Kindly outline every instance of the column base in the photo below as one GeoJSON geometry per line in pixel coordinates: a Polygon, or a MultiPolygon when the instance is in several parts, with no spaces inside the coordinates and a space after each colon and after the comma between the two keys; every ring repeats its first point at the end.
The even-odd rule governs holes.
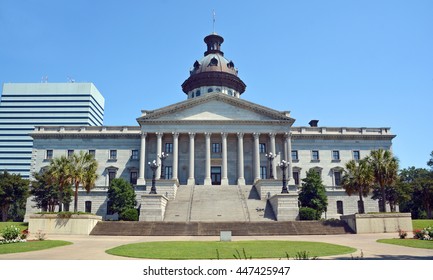
{"type": "Polygon", "coordinates": [[[146,185],[146,181],[145,178],[138,178],[137,181],[137,185],[141,185],[139,186],[144,185],[142,186],[146,185]]]}
{"type": "Polygon", "coordinates": [[[222,179],[221,180],[221,185],[229,185],[228,178],[224,178],[222,179]]]}
{"type": "Polygon", "coordinates": [[[211,178],[205,178],[204,181],[204,185],[212,185],[212,181],[211,178]]]}
{"type": "Polygon", "coordinates": [[[188,186],[194,186],[195,184],[195,178],[188,178],[187,183],[188,186]]]}
{"type": "Polygon", "coordinates": [[[245,178],[241,177],[243,178],[238,178],[237,183],[239,185],[245,185],[245,178]]]}

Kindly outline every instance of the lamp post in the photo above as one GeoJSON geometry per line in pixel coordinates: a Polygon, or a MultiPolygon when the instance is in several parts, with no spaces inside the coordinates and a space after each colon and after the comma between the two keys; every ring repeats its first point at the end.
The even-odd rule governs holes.
{"type": "Polygon", "coordinates": [[[283,185],[281,194],[282,193],[289,193],[288,191],[286,177],[286,169],[288,168],[289,164],[289,163],[284,160],[283,160],[278,164],[281,169],[283,173],[283,177],[282,181],[283,185]]]}
{"type": "Polygon", "coordinates": [[[167,153],[162,152],[160,156],[159,154],[158,157],[161,161],[161,167],[160,178],[163,179],[164,179],[164,160],[170,155],[167,153]]]}
{"type": "Polygon", "coordinates": [[[265,154],[265,155],[268,159],[269,160],[270,172],[269,179],[275,179],[273,173],[273,161],[275,157],[275,153],[274,155],[271,151],[269,154],[265,154]]]}
{"type": "Polygon", "coordinates": [[[156,174],[155,174],[159,166],[156,161],[155,159],[153,162],[148,162],[148,164],[153,172],[152,181],[152,186],[149,194],[157,194],[156,189],[155,182],[156,174]]]}

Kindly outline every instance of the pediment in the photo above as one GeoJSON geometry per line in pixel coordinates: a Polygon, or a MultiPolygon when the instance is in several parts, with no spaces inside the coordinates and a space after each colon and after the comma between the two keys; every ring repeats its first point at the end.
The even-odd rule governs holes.
{"type": "Polygon", "coordinates": [[[143,111],[143,115],[136,120],[140,121],[200,121],[269,121],[278,120],[295,121],[289,117],[287,112],[281,112],[234,97],[226,96],[223,94],[213,94],[193,99],[192,99],[165,107],[154,111],[143,111]]]}

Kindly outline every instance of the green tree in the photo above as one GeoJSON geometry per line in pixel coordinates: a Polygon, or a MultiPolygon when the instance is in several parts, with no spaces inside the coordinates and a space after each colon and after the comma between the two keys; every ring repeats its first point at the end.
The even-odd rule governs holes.
{"type": "Polygon", "coordinates": [[[427,161],[427,165],[433,170],[433,150],[430,155],[430,158],[428,162],[427,161]]]}
{"type": "Polygon", "coordinates": [[[6,171],[2,172],[4,173],[0,173],[0,206],[2,217],[3,222],[7,221],[8,217],[8,213],[12,204],[19,203],[25,203],[28,196],[28,191],[29,181],[25,179],[22,179],[20,175],[16,174],[11,174],[6,171]]]}
{"type": "Polygon", "coordinates": [[[50,189],[52,192],[56,192],[60,196],[56,200],[59,206],[59,212],[63,211],[63,205],[65,202],[63,196],[66,188],[70,188],[71,183],[72,179],[72,167],[70,158],[64,156],[60,156],[62,157],[52,159],[48,168],[46,176],[38,179],[45,181],[46,187],[58,186],[59,190],[57,191],[50,189]]]}
{"type": "Polygon", "coordinates": [[[78,208],[78,189],[80,184],[88,193],[95,185],[96,180],[98,176],[96,172],[98,164],[93,155],[92,155],[87,152],[80,151],[79,154],[74,153],[70,159],[71,166],[71,170],[70,172],[73,183],[75,187],[74,196],[74,212],[77,212],[78,208]]]}
{"type": "Polygon", "coordinates": [[[358,194],[360,203],[358,206],[358,212],[362,214],[365,213],[363,197],[367,197],[371,190],[374,184],[374,178],[373,171],[371,167],[365,159],[359,161],[351,160],[345,164],[345,169],[344,174],[342,180],[342,186],[345,190],[348,195],[358,194]]]}
{"type": "Polygon", "coordinates": [[[425,169],[419,172],[421,173],[419,177],[414,180],[413,185],[414,189],[413,192],[413,196],[414,200],[420,201],[424,208],[427,213],[427,218],[432,220],[433,216],[432,214],[433,202],[433,171],[429,171],[425,169]]]}
{"type": "Polygon", "coordinates": [[[136,201],[136,197],[134,189],[127,181],[122,178],[113,179],[108,189],[108,204],[110,205],[110,209],[113,213],[117,213],[121,214],[123,212],[128,209],[132,209],[136,206],[137,202],[136,201]]]}
{"type": "Polygon", "coordinates": [[[30,186],[32,197],[33,195],[32,201],[36,202],[36,207],[44,211],[54,212],[57,205],[65,204],[69,204],[72,200],[72,189],[70,184],[62,188],[55,184],[54,184],[49,172],[44,172],[42,173],[34,173],[33,176],[36,179],[31,182],[30,186]],[[60,191],[64,191],[62,195],[60,195],[60,191]],[[62,200],[62,203],[59,201],[62,200]]]}
{"type": "Polygon", "coordinates": [[[314,209],[316,212],[316,219],[320,219],[322,213],[326,211],[328,203],[327,198],[325,187],[321,179],[320,174],[313,169],[310,169],[306,174],[306,178],[302,179],[303,182],[301,190],[299,194],[299,200],[302,207],[308,207],[314,209]]]}
{"type": "Polygon", "coordinates": [[[375,183],[380,187],[381,198],[379,199],[381,206],[380,212],[386,212],[386,204],[387,200],[385,187],[393,187],[397,180],[398,176],[397,177],[398,165],[398,161],[392,154],[389,150],[380,149],[371,151],[369,157],[368,155],[367,160],[373,170],[373,172],[375,179],[375,183]]]}

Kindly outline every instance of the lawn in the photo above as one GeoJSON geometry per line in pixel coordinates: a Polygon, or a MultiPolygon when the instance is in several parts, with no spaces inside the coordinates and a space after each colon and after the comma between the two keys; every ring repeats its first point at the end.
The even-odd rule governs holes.
{"type": "Polygon", "coordinates": [[[117,247],[107,250],[106,253],[114,255],[137,258],[160,259],[235,259],[234,255],[239,256],[243,259],[252,257],[253,259],[266,258],[286,258],[286,252],[292,259],[300,252],[308,252],[309,257],[316,257],[354,253],[356,249],[348,247],[332,244],[317,242],[279,241],[248,241],[226,242],[211,241],[209,242],[176,242],[149,242],[130,244],[117,247]]]}
{"type": "Polygon", "coordinates": [[[413,228],[414,229],[421,229],[425,228],[429,226],[433,226],[433,220],[424,219],[422,220],[412,220],[413,228]]]}
{"type": "Polygon", "coordinates": [[[380,239],[376,242],[389,244],[402,246],[416,248],[429,249],[433,249],[433,241],[414,239],[400,239],[394,238],[396,239],[380,239]]]}
{"type": "Polygon", "coordinates": [[[0,222],[0,233],[3,229],[3,228],[7,227],[11,225],[13,225],[19,228],[21,231],[27,229],[28,227],[28,223],[20,222],[0,222]]]}
{"type": "Polygon", "coordinates": [[[31,241],[18,243],[2,244],[0,246],[0,254],[18,253],[23,252],[42,250],[48,249],[56,247],[68,245],[73,244],[70,242],[58,240],[45,240],[43,241],[31,241]]]}

